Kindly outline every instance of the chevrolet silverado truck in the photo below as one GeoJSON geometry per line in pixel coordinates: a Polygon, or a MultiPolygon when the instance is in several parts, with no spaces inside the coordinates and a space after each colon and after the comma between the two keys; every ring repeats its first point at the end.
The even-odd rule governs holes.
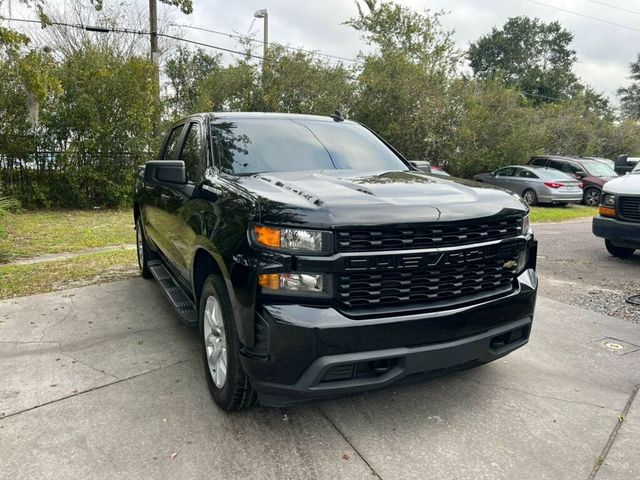
{"type": "Polygon", "coordinates": [[[412,382],[496,360],[527,343],[531,329],[537,292],[536,243],[529,225],[528,207],[517,195],[476,183],[432,177],[420,171],[373,131],[338,114],[327,117],[287,114],[247,113],[204,113],[185,118],[171,127],[158,159],[145,164],[138,175],[134,203],[138,259],[142,277],[156,279],[184,323],[198,327],[206,381],[215,402],[226,411],[244,409],[259,401],[262,405],[277,406],[359,392],[401,382],[412,382]]]}
{"type": "Polygon", "coordinates": [[[627,258],[633,255],[634,251],[640,248],[640,163],[637,163],[631,173],[617,178],[606,183],[603,188],[598,215],[593,219],[592,230],[595,235],[604,239],[606,249],[611,255],[621,258],[627,258]]]}

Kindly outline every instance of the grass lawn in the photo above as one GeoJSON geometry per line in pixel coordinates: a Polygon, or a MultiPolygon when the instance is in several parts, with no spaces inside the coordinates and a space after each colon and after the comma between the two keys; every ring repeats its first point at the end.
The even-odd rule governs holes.
{"type": "Polygon", "coordinates": [[[566,206],[540,206],[532,207],[530,216],[531,222],[535,223],[552,222],[558,222],[589,218],[593,217],[597,214],[598,210],[597,208],[571,204],[566,206]]]}
{"type": "Polygon", "coordinates": [[[135,249],[125,249],[107,252],[82,254],[75,257],[61,260],[55,260],[32,264],[16,265],[0,265],[0,298],[8,298],[52,291],[127,278],[138,275],[138,269],[135,249]]]}
{"type": "Polygon", "coordinates": [[[26,212],[6,215],[0,219],[0,263],[27,257],[66,252],[74,252],[91,248],[135,243],[132,210],[126,210],[79,210],[26,212]]]}

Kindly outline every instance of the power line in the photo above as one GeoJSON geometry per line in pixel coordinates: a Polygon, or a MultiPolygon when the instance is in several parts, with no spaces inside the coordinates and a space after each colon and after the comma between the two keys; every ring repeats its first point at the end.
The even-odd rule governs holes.
{"type": "Polygon", "coordinates": [[[587,0],[593,3],[598,4],[604,6],[617,10],[629,13],[636,15],[640,15],[640,11],[637,11],[621,7],[604,2],[597,0],[587,0]]]}
{"type": "MultiPolygon", "coordinates": [[[[50,21],[43,25],[53,25],[79,29],[91,32],[106,33],[122,33],[138,35],[152,35],[147,31],[122,28],[105,27],[101,26],[77,24],[73,24],[62,22],[50,21]]],[[[162,33],[157,33],[157,36],[213,49],[257,59],[263,59],[263,57],[258,55],[226,48],[193,40],[162,33]]],[[[37,24],[43,24],[43,22],[36,20],[13,18],[7,18],[8,21],[37,24]]]]}
{"type": "Polygon", "coordinates": [[[567,13],[585,18],[603,23],[621,28],[627,29],[633,31],[640,32],[640,28],[637,28],[626,25],[613,22],[584,14],[552,5],[537,1],[533,0],[524,0],[526,2],[558,10],[567,13]]]}
{"type": "MultiPolygon", "coordinates": [[[[206,32],[238,39],[247,39],[252,42],[263,44],[264,42],[260,40],[247,37],[241,35],[224,32],[191,25],[179,24],[173,23],[170,25],[206,32]]],[[[309,50],[276,43],[271,43],[280,46],[286,49],[298,51],[306,53],[318,55],[345,61],[356,63],[361,63],[359,60],[351,58],[334,55],[315,50],[309,50]]]]}

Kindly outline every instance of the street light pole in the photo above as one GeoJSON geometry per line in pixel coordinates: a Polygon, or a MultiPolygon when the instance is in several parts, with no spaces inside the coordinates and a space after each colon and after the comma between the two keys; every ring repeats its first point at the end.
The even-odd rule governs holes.
{"type": "Polygon", "coordinates": [[[269,27],[268,20],[269,17],[267,9],[260,9],[255,12],[254,15],[255,18],[263,18],[263,56],[262,67],[264,73],[265,67],[269,41],[268,34],[269,27]]]}
{"type": "MultiPolygon", "coordinates": [[[[157,99],[157,104],[160,105],[160,83],[159,60],[158,35],[157,8],[157,0],[149,0],[150,37],[150,46],[151,60],[155,67],[155,83],[157,99]]],[[[160,120],[158,111],[158,114],[154,120],[153,130],[154,136],[159,136],[159,126],[160,120]]]]}

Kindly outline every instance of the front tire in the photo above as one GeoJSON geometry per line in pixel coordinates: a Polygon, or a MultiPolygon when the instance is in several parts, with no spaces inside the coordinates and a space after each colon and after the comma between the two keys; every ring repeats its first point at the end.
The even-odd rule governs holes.
{"type": "Polygon", "coordinates": [[[628,258],[632,256],[635,250],[636,249],[623,247],[615,246],[610,240],[606,239],[605,244],[607,251],[612,255],[619,258],[628,258]]]}
{"type": "Polygon", "coordinates": [[[601,194],[599,190],[594,188],[590,188],[584,192],[583,203],[587,206],[595,207],[599,206],[601,194]]]}
{"type": "Polygon", "coordinates": [[[142,225],[141,217],[139,215],[135,222],[136,238],[136,246],[138,263],[140,270],[141,276],[146,279],[152,278],[152,274],[149,268],[149,262],[154,256],[148,245],[142,225]]]}
{"type": "Polygon", "coordinates": [[[240,343],[231,305],[226,287],[222,279],[215,275],[210,275],[204,283],[200,299],[199,317],[203,364],[208,387],[215,402],[222,409],[232,411],[248,409],[256,403],[256,395],[240,362],[240,343]]]}
{"type": "Polygon", "coordinates": [[[537,205],[538,201],[538,199],[537,195],[534,190],[529,189],[523,192],[523,198],[525,201],[529,206],[533,206],[537,205]]]}

